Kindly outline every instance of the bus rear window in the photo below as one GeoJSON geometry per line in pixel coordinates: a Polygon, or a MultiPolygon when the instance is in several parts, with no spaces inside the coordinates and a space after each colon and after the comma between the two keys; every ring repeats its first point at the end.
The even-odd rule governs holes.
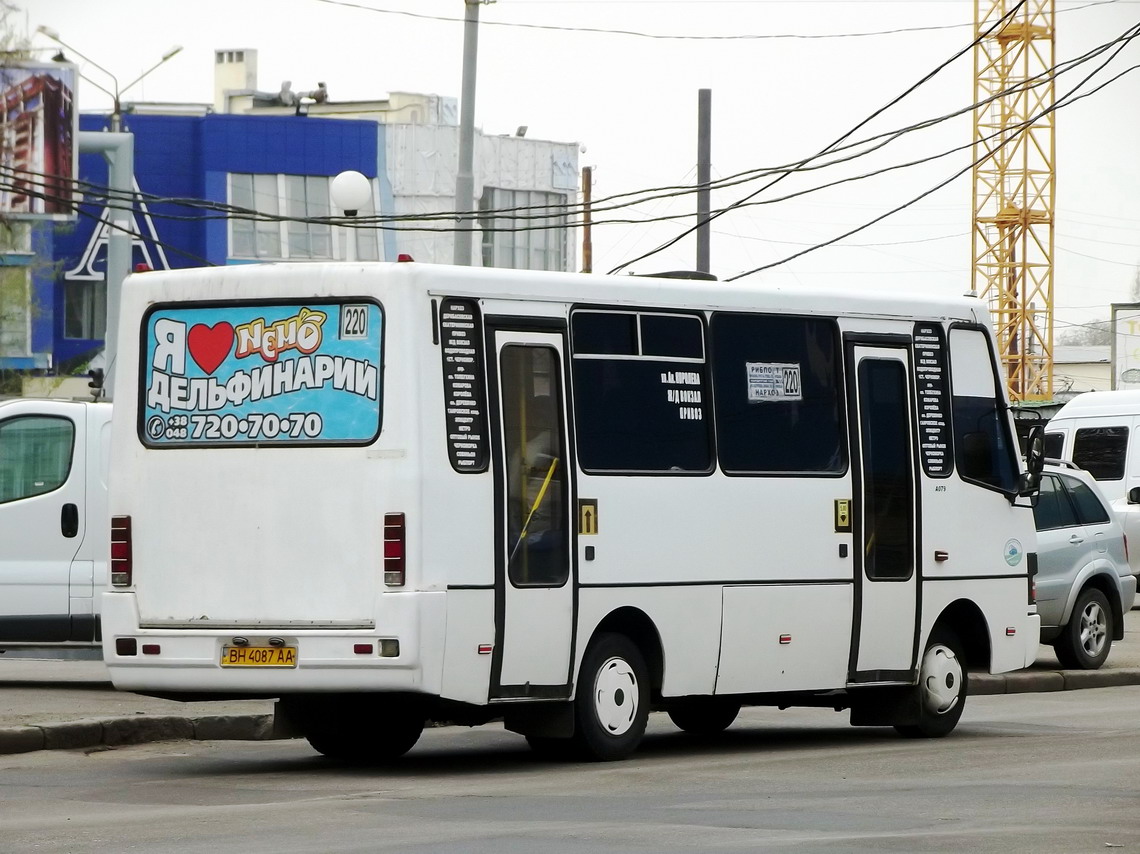
{"type": "Polygon", "coordinates": [[[212,305],[196,303],[158,305],[144,316],[138,432],[143,443],[152,447],[283,445],[356,445],[372,443],[379,434],[382,410],[382,372],[383,314],[378,304],[365,300],[212,305]]]}

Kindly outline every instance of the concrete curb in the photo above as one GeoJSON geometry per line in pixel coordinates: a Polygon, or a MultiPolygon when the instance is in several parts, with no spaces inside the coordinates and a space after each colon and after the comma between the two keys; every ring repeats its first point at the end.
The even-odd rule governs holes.
{"type": "MultiPolygon", "coordinates": [[[[39,725],[0,727],[0,755],[22,753],[48,749],[82,749],[174,740],[268,740],[282,737],[273,735],[273,714],[255,715],[223,715],[192,717],[169,715],[142,715],[39,725]]],[[[1140,668],[1120,668],[1097,671],[1034,670],[995,675],[980,673],[969,673],[970,696],[1047,692],[1135,685],[1140,685],[1140,668]]]]}
{"type": "Polygon", "coordinates": [[[1033,670],[994,675],[970,672],[969,677],[969,694],[973,696],[1022,693],[1036,693],[1134,685],[1140,685],[1140,668],[1117,668],[1092,671],[1068,670],[1033,670]]]}
{"type": "Polygon", "coordinates": [[[116,746],[168,740],[267,740],[273,738],[273,714],[258,715],[228,715],[195,717],[144,715],[131,717],[109,718],[41,725],[0,727],[0,755],[29,752],[44,749],[81,749],[105,746],[116,746]]]}

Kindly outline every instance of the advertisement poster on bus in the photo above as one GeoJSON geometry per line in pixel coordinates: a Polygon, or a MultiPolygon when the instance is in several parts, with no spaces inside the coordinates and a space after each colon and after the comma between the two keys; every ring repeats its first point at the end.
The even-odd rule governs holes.
{"type": "Polygon", "coordinates": [[[367,301],[227,305],[218,307],[158,306],[145,317],[139,430],[142,441],[152,447],[329,444],[361,445],[374,441],[380,430],[382,394],[382,312],[377,304],[367,301]]]}

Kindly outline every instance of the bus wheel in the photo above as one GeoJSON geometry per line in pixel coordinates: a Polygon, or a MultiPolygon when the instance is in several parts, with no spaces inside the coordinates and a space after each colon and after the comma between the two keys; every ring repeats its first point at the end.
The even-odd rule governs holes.
{"type": "Polygon", "coordinates": [[[703,736],[719,734],[734,722],[741,708],[739,703],[717,697],[693,697],[680,701],[669,708],[668,714],[673,723],[680,729],[687,733],[703,736]]]}
{"type": "Polygon", "coordinates": [[[936,630],[931,636],[922,659],[918,683],[914,688],[915,695],[913,699],[917,705],[916,722],[894,727],[898,732],[907,737],[943,737],[954,729],[962,715],[968,690],[968,678],[959,642],[951,632],[936,630]]]}
{"type": "Polygon", "coordinates": [[[304,736],[315,750],[331,759],[362,764],[374,764],[393,760],[405,754],[418,740],[424,727],[425,716],[418,704],[364,697],[355,697],[350,695],[318,700],[310,699],[301,705],[297,718],[304,736]]]}
{"type": "Polygon", "coordinates": [[[647,724],[650,698],[650,690],[647,667],[637,646],[623,634],[606,633],[598,636],[588,649],[583,659],[575,702],[575,745],[585,758],[601,761],[617,760],[629,756],[641,741],[647,724]]]}
{"type": "Polygon", "coordinates": [[[1086,588],[1079,596],[1074,606],[1069,622],[1054,643],[1054,650],[1062,667],[1068,668],[1092,670],[1100,668],[1107,658],[1112,645],[1113,621],[1112,612],[1107,598],[1103,592],[1095,588],[1086,588]]]}

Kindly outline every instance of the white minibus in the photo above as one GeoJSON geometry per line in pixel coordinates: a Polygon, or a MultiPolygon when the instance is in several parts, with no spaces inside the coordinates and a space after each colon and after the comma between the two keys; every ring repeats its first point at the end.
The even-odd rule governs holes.
{"type": "Polygon", "coordinates": [[[250,265],[132,275],[123,292],[112,447],[111,588],[103,600],[104,657],[116,687],[175,699],[277,697],[277,723],[330,757],[383,761],[409,750],[427,721],[479,724],[499,719],[541,754],[617,760],[637,748],[651,710],[664,710],[683,731],[711,734],[730,726],[742,705],[803,705],[850,710],[852,724],[893,726],[906,735],[941,736],[954,729],[966,701],[970,668],[996,673],[1022,668],[1036,657],[1040,628],[1033,599],[1035,532],[1029,502],[1041,453],[1023,473],[984,304],[976,299],[694,281],[468,268],[402,262],[250,265]]]}
{"type": "Polygon", "coordinates": [[[1140,576],[1140,523],[1140,390],[1114,390],[1083,393],[1068,401],[1045,426],[1045,456],[1071,461],[1088,471],[1110,503],[1132,546],[1128,551],[1132,571],[1140,576]]]}

